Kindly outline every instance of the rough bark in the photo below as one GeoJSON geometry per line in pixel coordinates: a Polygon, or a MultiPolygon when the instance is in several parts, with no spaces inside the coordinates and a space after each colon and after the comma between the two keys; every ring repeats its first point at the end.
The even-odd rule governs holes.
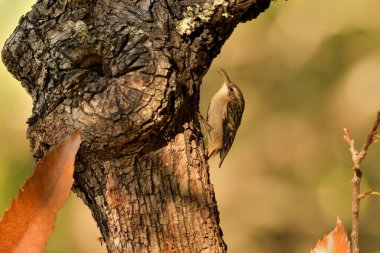
{"type": "Polygon", "coordinates": [[[29,118],[27,135],[30,140],[32,153],[36,160],[41,159],[46,151],[74,129],[79,127],[83,129],[83,141],[76,163],[74,190],[90,208],[105,241],[109,252],[225,252],[226,248],[219,225],[218,211],[204,153],[204,146],[197,116],[199,109],[199,91],[202,78],[225,41],[239,22],[243,22],[256,17],[269,6],[270,0],[247,0],[243,1],[169,0],[114,1],[110,0],[40,0],[33,6],[31,11],[21,18],[18,26],[6,43],[2,51],[3,62],[33,98],[33,115],[29,118]]]}

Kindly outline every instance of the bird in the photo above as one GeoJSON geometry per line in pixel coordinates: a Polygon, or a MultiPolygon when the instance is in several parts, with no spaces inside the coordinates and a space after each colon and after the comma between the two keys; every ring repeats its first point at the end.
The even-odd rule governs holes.
{"type": "Polygon", "coordinates": [[[220,156],[219,168],[220,168],[234,141],[238,129],[240,125],[245,105],[243,94],[237,85],[231,81],[228,75],[223,69],[219,69],[218,72],[223,77],[224,81],[222,85],[212,98],[208,107],[206,122],[206,133],[208,141],[208,147],[206,153],[206,159],[208,159],[219,152],[220,156]]]}

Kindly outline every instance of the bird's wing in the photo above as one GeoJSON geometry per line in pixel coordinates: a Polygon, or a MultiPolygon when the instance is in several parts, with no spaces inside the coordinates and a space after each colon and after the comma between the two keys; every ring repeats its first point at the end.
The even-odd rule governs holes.
{"type": "Polygon", "coordinates": [[[234,101],[230,101],[229,103],[228,101],[226,108],[224,112],[223,123],[223,145],[220,151],[220,161],[219,166],[220,168],[226,156],[230,149],[235,138],[237,128],[239,127],[244,109],[244,105],[240,106],[239,104],[234,101]]]}

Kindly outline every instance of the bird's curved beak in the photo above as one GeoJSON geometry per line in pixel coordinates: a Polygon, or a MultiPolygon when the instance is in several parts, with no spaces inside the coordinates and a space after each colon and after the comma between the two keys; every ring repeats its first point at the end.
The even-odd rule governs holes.
{"type": "Polygon", "coordinates": [[[233,85],[232,84],[230,80],[230,79],[225,71],[221,68],[218,71],[218,72],[223,78],[228,88],[232,88],[233,85]]]}

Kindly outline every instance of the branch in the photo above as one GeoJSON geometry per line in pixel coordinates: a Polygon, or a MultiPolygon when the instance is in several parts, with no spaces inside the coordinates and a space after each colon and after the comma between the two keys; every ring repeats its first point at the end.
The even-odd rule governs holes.
{"type": "Polygon", "coordinates": [[[377,129],[380,123],[380,111],[378,111],[376,121],[375,121],[370,133],[367,136],[366,142],[364,144],[360,152],[356,151],[355,147],[355,143],[353,139],[351,139],[349,131],[344,127],[344,140],[348,143],[350,152],[352,156],[352,160],[354,165],[353,169],[354,173],[352,180],[353,193],[352,212],[352,230],[351,234],[352,246],[352,253],[360,253],[359,242],[359,214],[360,200],[368,195],[376,195],[377,193],[370,190],[360,195],[360,186],[362,174],[361,165],[362,160],[366,157],[367,152],[370,146],[374,142],[374,138],[377,133],[377,129]]]}

